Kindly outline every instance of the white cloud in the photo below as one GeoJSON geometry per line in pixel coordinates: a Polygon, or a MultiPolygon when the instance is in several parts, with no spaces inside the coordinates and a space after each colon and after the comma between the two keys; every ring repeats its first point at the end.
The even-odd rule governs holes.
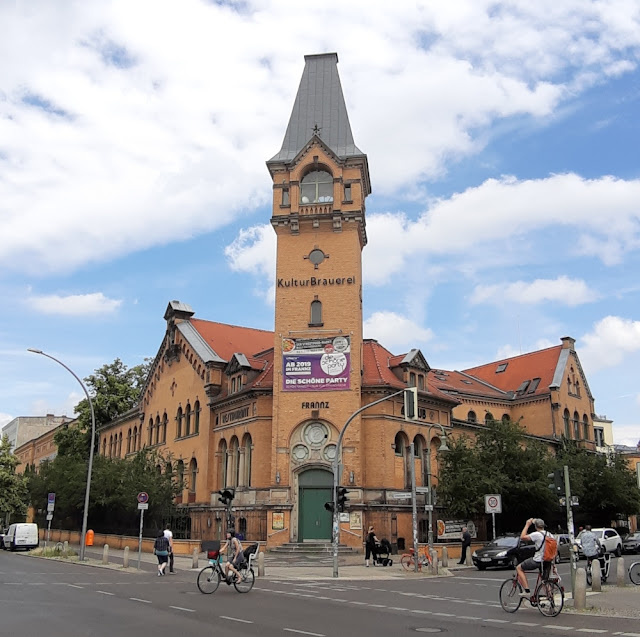
{"type": "Polygon", "coordinates": [[[0,413],[0,430],[14,418],[14,416],[9,415],[11,414],[0,413]]]}
{"type": "Polygon", "coordinates": [[[255,226],[241,230],[235,240],[224,249],[230,268],[235,271],[244,272],[273,278],[275,274],[276,254],[276,237],[275,233],[269,224],[255,226]]]}
{"type": "Polygon", "coordinates": [[[522,281],[506,284],[480,285],[475,288],[470,298],[471,304],[491,303],[499,305],[510,303],[515,303],[529,305],[539,304],[545,302],[556,302],[564,305],[575,306],[590,302],[596,299],[597,295],[593,292],[583,280],[571,279],[566,276],[561,276],[556,279],[538,279],[529,283],[522,281]]]}
{"type": "Polygon", "coordinates": [[[52,413],[58,416],[66,416],[70,418],[75,418],[74,408],[81,400],[85,399],[84,393],[72,391],[62,401],[59,396],[55,398],[38,398],[32,401],[30,405],[30,415],[43,415],[52,413]]]}
{"type": "Polygon", "coordinates": [[[65,296],[53,295],[31,296],[26,301],[31,308],[38,312],[51,315],[74,316],[102,315],[114,313],[122,304],[121,300],[107,298],[101,293],[89,293],[91,294],[65,296]]]}
{"type": "MultiPolygon", "coordinates": [[[[449,162],[481,150],[489,124],[514,117],[545,119],[587,87],[635,67],[640,46],[640,17],[626,0],[592,3],[576,0],[500,4],[487,0],[470,3],[408,3],[401,8],[359,0],[347,3],[329,0],[317,5],[287,1],[250,0],[237,4],[184,0],[178,5],[167,0],[61,3],[33,2],[0,4],[0,21],[5,27],[0,46],[0,59],[12,61],[2,67],[0,213],[3,219],[0,266],[35,273],[65,271],[220,228],[268,203],[270,185],[263,161],[278,151],[303,64],[303,54],[338,49],[342,62],[340,68],[356,141],[375,160],[371,176],[379,192],[419,193],[424,181],[445,173],[449,162]]],[[[604,244],[592,243],[593,236],[582,237],[583,249],[613,260],[630,243],[611,229],[604,244]]],[[[440,226],[437,214],[428,222],[436,245],[441,245],[440,226]]],[[[473,228],[486,216],[495,230],[491,210],[483,207],[473,228]]],[[[526,218],[512,205],[507,221],[526,218]]],[[[444,206],[450,210],[475,198],[469,196],[444,206]]],[[[618,210],[615,200],[591,208],[618,210]]],[[[469,240],[469,233],[462,231],[457,251],[469,240]]],[[[529,218],[547,217],[542,205],[529,218]]],[[[568,194],[553,211],[567,204],[568,194]]]]}
{"type": "Polygon", "coordinates": [[[621,364],[625,358],[640,351],[640,321],[628,319],[616,316],[607,316],[596,323],[591,331],[580,338],[580,358],[585,368],[591,373],[604,368],[613,367],[621,364]]]}
{"type": "Polygon", "coordinates": [[[422,327],[410,319],[394,312],[384,311],[376,312],[364,321],[363,328],[364,337],[376,339],[384,346],[391,349],[420,347],[430,341],[433,337],[432,330],[422,327]]]}
{"type": "Polygon", "coordinates": [[[635,447],[640,441],[640,420],[637,424],[623,424],[613,423],[612,430],[613,428],[613,434],[614,444],[620,444],[635,447]]]}

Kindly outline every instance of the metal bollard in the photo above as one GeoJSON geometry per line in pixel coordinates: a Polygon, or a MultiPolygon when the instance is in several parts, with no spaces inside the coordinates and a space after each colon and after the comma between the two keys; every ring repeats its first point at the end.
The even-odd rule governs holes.
{"type": "Polygon", "coordinates": [[[192,567],[193,569],[197,569],[199,565],[199,552],[198,548],[194,548],[193,550],[192,561],[192,567]]]}
{"type": "Polygon", "coordinates": [[[578,610],[584,610],[586,606],[586,590],[587,586],[586,579],[586,572],[584,568],[578,568],[575,581],[575,589],[574,608],[578,610]]]}
{"type": "Polygon", "coordinates": [[[258,553],[258,576],[260,577],[264,577],[265,573],[264,556],[264,552],[262,551],[258,553]]]}
{"type": "Polygon", "coordinates": [[[129,546],[125,546],[124,550],[123,559],[123,568],[129,568],[129,546]]]}
{"type": "Polygon", "coordinates": [[[438,554],[436,550],[431,548],[430,552],[431,564],[431,573],[434,575],[438,575],[438,554]]]}
{"type": "Polygon", "coordinates": [[[105,565],[109,563],[109,545],[105,544],[103,548],[103,551],[102,564],[105,565]]]}
{"type": "Polygon", "coordinates": [[[626,587],[627,585],[626,579],[627,573],[626,575],[624,560],[621,558],[617,558],[616,576],[617,578],[617,587],[626,587]]]}
{"type": "Polygon", "coordinates": [[[602,572],[601,568],[600,561],[594,558],[591,565],[592,585],[592,591],[597,592],[601,592],[602,588],[602,572]]]}

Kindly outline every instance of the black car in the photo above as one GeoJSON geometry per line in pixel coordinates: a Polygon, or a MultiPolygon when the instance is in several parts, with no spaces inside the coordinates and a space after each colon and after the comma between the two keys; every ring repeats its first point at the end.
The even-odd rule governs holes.
{"type": "Polygon", "coordinates": [[[622,549],[623,553],[640,553],[640,532],[636,532],[626,536],[622,543],[622,549]]]}
{"type": "Polygon", "coordinates": [[[534,555],[535,551],[535,547],[532,542],[521,540],[519,536],[503,536],[495,539],[479,549],[473,552],[472,557],[473,563],[479,570],[483,570],[488,567],[510,567],[514,568],[517,564],[534,555]]]}

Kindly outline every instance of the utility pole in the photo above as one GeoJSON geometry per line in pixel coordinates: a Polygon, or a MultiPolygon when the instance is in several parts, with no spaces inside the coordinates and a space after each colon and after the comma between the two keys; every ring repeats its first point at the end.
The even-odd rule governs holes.
{"type": "MultiPolygon", "coordinates": [[[[571,497],[569,473],[569,469],[567,465],[564,465],[564,482],[565,498],[567,521],[567,527],[572,549],[574,545],[574,528],[573,515],[571,501],[571,497]]],[[[577,563],[576,556],[573,550],[571,552],[571,580],[572,598],[575,599],[575,587],[577,568],[577,563]]]]}
{"type": "Polygon", "coordinates": [[[415,446],[413,442],[409,444],[410,464],[411,487],[412,507],[412,527],[414,551],[414,569],[416,573],[418,572],[419,552],[418,538],[417,519],[416,487],[415,464],[415,446]]]}

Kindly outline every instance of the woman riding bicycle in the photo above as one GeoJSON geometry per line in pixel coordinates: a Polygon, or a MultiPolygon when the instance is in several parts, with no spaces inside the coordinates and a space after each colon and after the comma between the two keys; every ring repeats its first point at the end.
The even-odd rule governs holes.
{"type": "Polygon", "coordinates": [[[523,592],[519,594],[524,597],[529,597],[531,593],[528,584],[526,573],[528,571],[539,571],[542,569],[544,549],[544,543],[546,534],[544,530],[545,524],[543,520],[539,518],[529,518],[526,522],[520,536],[522,540],[533,542],[535,547],[535,553],[533,557],[527,559],[516,567],[518,580],[523,588],[523,592]],[[535,531],[528,535],[528,530],[532,523],[535,527],[535,531]]]}

